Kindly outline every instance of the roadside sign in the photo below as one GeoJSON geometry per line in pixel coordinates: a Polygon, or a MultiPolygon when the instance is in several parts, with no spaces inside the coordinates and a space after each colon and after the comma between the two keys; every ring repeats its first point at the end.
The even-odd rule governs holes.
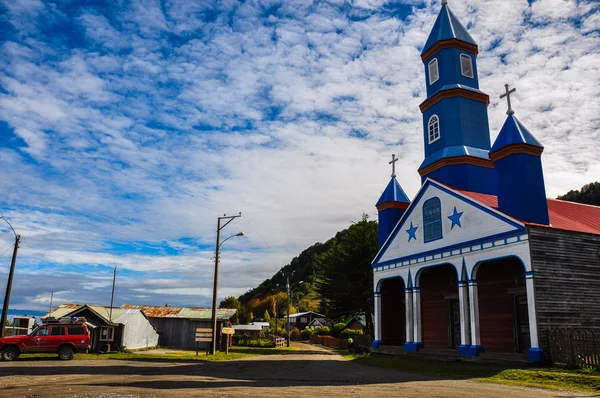
{"type": "Polygon", "coordinates": [[[198,342],[211,342],[213,333],[212,332],[212,328],[197,328],[196,330],[195,337],[195,341],[198,342]]]}
{"type": "Polygon", "coordinates": [[[231,335],[235,334],[235,329],[230,327],[223,327],[221,331],[223,333],[221,334],[231,335]]]}

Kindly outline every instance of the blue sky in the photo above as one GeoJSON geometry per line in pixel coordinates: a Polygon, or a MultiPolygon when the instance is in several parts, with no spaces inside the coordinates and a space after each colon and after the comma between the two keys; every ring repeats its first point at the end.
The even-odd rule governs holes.
{"type": "MultiPolygon", "coordinates": [[[[15,309],[46,309],[53,289],[56,303],[69,302],[109,304],[112,266],[119,266],[116,303],[209,306],[212,286],[216,216],[244,213],[222,232],[227,236],[243,230],[247,236],[230,240],[223,246],[219,296],[239,295],[269,277],[307,246],[325,240],[365,213],[376,215],[374,205],[389,178],[388,160],[393,152],[399,157],[397,178],[411,197],[419,187],[417,168],[423,157],[420,104],[425,97],[424,69],[419,56],[440,7],[439,1],[385,0],[329,1],[69,1],[7,0],[0,3],[0,190],[0,211],[23,236],[11,305],[15,309]]],[[[599,178],[600,134],[600,12],[595,1],[450,0],[450,6],[478,43],[480,88],[490,95],[490,134],[494,139],[505,118],[505,106],[498,98],[507,83],[518,88],[511,100],[519,120],[546,146],[543,159],[548,196],[555,196],[599,178]]],[[[0,225],[0,281],[5,281],[13,235],[0,225]]]]}

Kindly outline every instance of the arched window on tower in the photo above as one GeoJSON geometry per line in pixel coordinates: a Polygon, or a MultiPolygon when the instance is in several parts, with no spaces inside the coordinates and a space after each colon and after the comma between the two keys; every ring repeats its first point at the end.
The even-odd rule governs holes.
{"type": "Polygon", "coordinates": [[[424,242],[428,242],[443,238],[442,237],[441,212],[441,203],[439,198],[435,197],[427,200],[423,205],[424,234],[424,242]]]}
{"type": "Polygon", "coordinates": [[[438,64],[437,58],[434,58],[433,60],[429,62],[428,66],[429,74],[429,83],[430,85],[437,81],[439,79],[439,75],[438,64]]]}
{"type": "Polygon", "coordinates": [[[472,78],[474,77],[473,73],[472,60],[470,56],[465,54],[461,54],[460,56],[461,70],[462,75],[466,77],[472,78]]]}
{"type": "Polygon", "coordinates": [[[437,115],[432,115],[434,116],[431,116],[428,122],[428,140],[429,144],[431,144],[439,139],[440,139],[440,134],[439,119],[437,115]]]}

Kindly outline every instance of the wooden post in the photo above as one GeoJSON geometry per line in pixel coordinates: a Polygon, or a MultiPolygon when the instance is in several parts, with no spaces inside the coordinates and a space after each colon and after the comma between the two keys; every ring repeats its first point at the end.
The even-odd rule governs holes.
{"type": "Polygon", "coordinates": [[[228,355],[229,351],[229,335],[225,335],[226,339],[226,355],[228,355]]]}
{"type": "Polygon", "coordinates": [[[199,342],[196,342],[196,356],[200,355],[199,354],[199,342]]]}

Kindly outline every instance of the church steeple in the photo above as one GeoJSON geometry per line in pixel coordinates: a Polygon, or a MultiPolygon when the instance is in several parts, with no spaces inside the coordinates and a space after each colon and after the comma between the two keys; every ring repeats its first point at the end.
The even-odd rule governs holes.
{"type": "Polygon", "coordinates": [[[490,157],[494,164],[497,176],[497,187],[498,209],[521,220],[545,225],[549,225],[549,218],[541,158],[544,147],[516,117],[510,103],[510,95],[515,89],[509,90],[509,85],[505,85],[506,92],[500,98],[506,97],[508,102],[507,118],[499,134],[490,151],[490,157]]]}
{"type": "Polygon", "coordinates": [[[489,127],[487,112],[489,101],[488,95],[479,90],[478,76],[476,59],[478,52],[477,44],[449,7],[443,0],[441,9],[422,52],[421,57],[425,67],[427,94],[427,98],[420,106],[423,118],[425,158],[419,169],[423,181],[428,177],[458,188],[477,192],[495,194],[495,176],[492,163],[489,159],[488,153],[490,148],[489,127]]]}
{"type": "Polygon", "coordinates": [[[395,163],[399,160],[392,153],[392,160],[388,163],[392,165],[392,172],[391,179],[378,201],[376,205],[378,212],[378,232],[379,248],[381,248],[404,213],[410,204],[410,201],[400,185],[396,179],[395,168],[395,163]]]}

